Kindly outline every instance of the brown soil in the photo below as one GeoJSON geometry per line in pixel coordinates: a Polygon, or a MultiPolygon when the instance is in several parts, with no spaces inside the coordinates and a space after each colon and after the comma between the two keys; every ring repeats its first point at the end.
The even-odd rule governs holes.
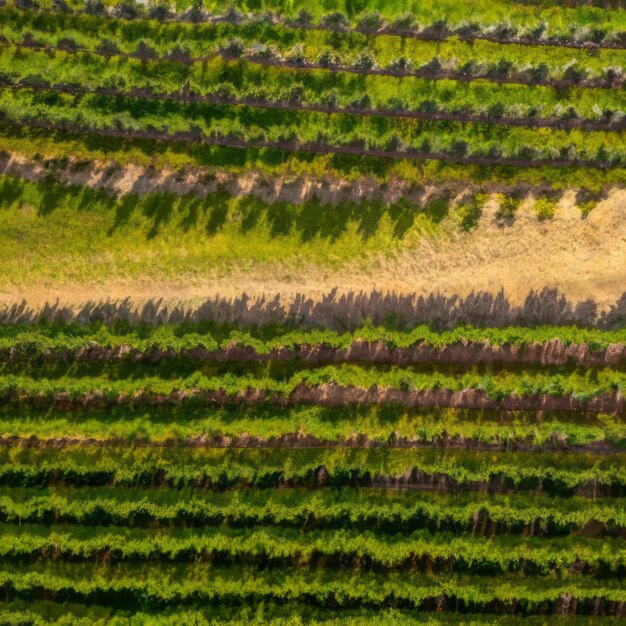
{"type": "Polygon", "coordinates": [[[355,448],[447,449],[479,451],[526,451],[533,452],[566,451],[570,453],[590,453],[606,455],[622,454],[623,450],[614,447],[611,443],[599,441],[583,446],[570,446],[565,442],[555,441],[554,445],[550,444],[535,446],[519,442],[486,443],[471,439],[450,437],[429,441],[397,437],[392,441],[373,440],[365,435],[356,434],[350,438],[345,438],[335,441],[330,441],[300,434],[288,434],[277,437],[265,438],[244,435],[231,437],[226,436],[212,437],[202,434],[181,440],[175,439],[152,441],[138,437],[131,442],[119,437],[100,438],[76,436],[50,437],[46,438],[13,436],[0,436],[0,446],[18,446],[28,448],[61,448],[77,446],[98,447],[122,447],[130,445],[134,447],[171,447],[182,446],[196,448],[244,448],[267,449],[292,448],[303,449],[355,448]]]}
{"type": "MultiPolygon", "coordinates": [[[[253,347],[243,347],[236,344],[212,351],[200,346],[179,351],[166,351],[155,349],[144,352],[128,346],[113,348],[102,347],[93,342],[75,351],[47,351],[37,354],[36,358],[66,361],[72,360],[89,361],[130,360],[134,362],[158,362],[164,359],[181,357],[188,360],[226,362],[224,361],[251,362],[282,361],[300,359],[310,364],[350,362],[405,365],[433,363],[463,365],[519,365],[538,364],[549,366],[576,365],[586,367],[615,367],[626,363],[626,344],[610,344],[606,350],[590,350],[589,346],[574,344],[567,345],[556,339],[544,343],[533,343],[525,345],[510,345],[492,346],[487,343],[459,343],[438,347],[423,343],[407,348],[392,348],[382,341],[372,342],[357,340],[348,349],[339,349],[324,345],[299,345],[292,349],[280,348],[261,355],[253,347]]],[[[21,359],[21,355],[12,350],[0,352],[2,360],[21,359]]]]}
{"type": "MultiPolygon", "coordinates": [[[[330,383],[317,386],[299,385],[288,395],[276,393],[267,394],[265,390],[247,388],[232,396],[223,390],[206,392],[195,389],[175,391],[168,395],[158,395],[140,392],[132,396],[121,394],[115,398],[108,398],[98,391],[89,391],[78,397],[70,397],[67,392],[56,392],[51,400],[59,410],[73,410],[80,407],[91,408],[105,408],[110,406],[143,405],[161,406],[178,404],[190,398],[213,404],[241,403],[255,405],[268,403],[283,406],[302,404],[312,404],[329,407],[374,404],[394,405],[406,407],[435,407],[465,409],[517,411],[568,411],[622,415],[625,411],[624,397],[619,393],[597,396],[585,402],[567,394],[560,396],[539,395],[533,396],[507,396],[499,401],[492,399],[483,390],[469,389],[454,391],[447,389],[425,390],[412,390],[381,388],[359,388],[330,383]]],[[[47,406],[51,401],[43,397],[33,397],[33,402],[47,406]]]]}

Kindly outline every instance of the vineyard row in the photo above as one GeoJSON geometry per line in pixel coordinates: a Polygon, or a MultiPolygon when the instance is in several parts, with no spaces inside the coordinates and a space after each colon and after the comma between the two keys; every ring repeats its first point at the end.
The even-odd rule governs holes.
{"type": "MultiPolygon", "coordinates": [[[[382,13],[378,12],[379,3],[357,15],[352,23],[346,12],[325,10],[300,2],[300,10],[295,10],[293,2],[265,2],[265,11],[261,13],[248,13],[245,0],[232,4],[224,14],[224,4],[217,3],[207,12],[197,7],[179,15],[172,13],[165,4],[155,4],[148,16],[142,3],[126,0],[114,3],[112,12],[108,14],[103,3],[93,2],[82,2],[75,6],[78,12],[70,17],[88,17],[115,21],[119,18],[141,24],[147,17],[164,26],[203,26],[209,23],[246,23],[266,25],[283,24],[289,28],[318,30],[339,33],[354,31],[371,37],[383,35],[438,41],[453,37],[466,41],[485,40],[502,44],[518,44],[559,46],[569,48],[626,48],[626,23],[619,11],[561,8],[552,11],[542,12],[508,2],[496,3],[496,10],[485,1],[473,7],[472,20],[467,20],[467,15],[451,2],[442,2],[435,8],[412,2],[410,11],[401,11],[397,6],[382,13]],[[305,8],[316,9],[317,17],[305,8]]],[[[45,1],[37,3],[43,10],[38,14],[46,17],[54,15],[45,1]]],[[[62,17],[68,17],[68,4],[64,2],[62,17]]]]}
{"type": "Polygon", "coordinates": [[[569,131],[426,121],[261,109],[242,106],[230,107],[209,104],[146,100],[89,94],[81,96],[25,89],[0,91],[0,110],[8,120],[37,127],[72,129],[114,136],[210,143],[236,147],[255,146],[283,150],[425,159],[429,158],[465,163],[529,166],[558,165],[579,165],[602,168],[626,165],[622,133],[569,131]]]}
{"type": "Polygon", "coordinates": [[[400,533],[393,534],[355,530],[304,530],[274,526],[239,528],[210,527],[204,528],[168,528],[150,529],[67,525],[57,526],[0,524],[0,557],[16,559],[33,556],[89,560],[106,557],[112,560],[192,560],[212,556],[251,563],[259,560],[285,561],[305,565],[320,558],[359,559],[389,568],[412,567],[418,571],[421,563],[442,572],[454,568],[475,573],[497,573],[523,569],[524,573],[542,574],[566,570],[574,566],[612,571],[626,566],[626,549],[621,538],[590,539],[582,537],[525,537],[517,535],[502,535],[486,538],[473,535],[419,530],[410,534],[400,533]]]}
{"type": "Polygon", "coordinates": [[[599,457],[591,453],[511,452],[425,449],[379,448],[238,449],[230,448],[165,448],[161,447],[115,448],[72,446],[57,449],[22,447],[0,447],[0,480],[6,484],[33,485],[60,481],[80,485],[203,485],[207,488],[226,489],[240,484],[268,488],[283,485],[341,485],[414,486],[435,489],[461,486],[511,491],[515,488],[525,490],[542,488],[550,492],[567,493],[580,487],[582,491],[611,489],[618,495],[626,484],[626,471],[623,454],[599,457]]]}
{"type": "Polygon", "coordinates": [[[504,533],[522,533],[526,536],[541,535],[568,535],[587,526],[600,536],[607,532],[619,535],[626,526],[626,504],[623,498],[548,497],[544,495],[516,493],[508,495],[471,492],[461,493],[352,488],[332,489],[289,489],[237,490],[225,492],[169,488],[162,486],[157,488],[101,487],[61,488],[0,488],[0,517],[6,522],[69,523],[99,525],[152,526],[156,524],[191,526],[219,525],[227,521],[230,525],[277,524],[298,528],[380,529],[389,532],[412,532],[417,528],[429,528],[432,532],[445,530],[483,535],[498,535],[504,533]]]}

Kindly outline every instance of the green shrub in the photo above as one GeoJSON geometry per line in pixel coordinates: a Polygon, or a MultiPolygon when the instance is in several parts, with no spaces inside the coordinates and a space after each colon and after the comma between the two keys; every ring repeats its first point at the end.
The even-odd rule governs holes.
{"type": "Polygon", "coordinates": [[[558,199],[552,196],[542,196],[535,201],[535,211],[539,219],[543,221],[544,220],[552,219],[555,214],[556,208],[558,204],[558,199]]]}

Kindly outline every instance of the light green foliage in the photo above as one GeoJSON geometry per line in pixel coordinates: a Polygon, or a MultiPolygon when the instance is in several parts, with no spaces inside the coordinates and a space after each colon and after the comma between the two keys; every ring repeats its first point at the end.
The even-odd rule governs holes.
{"type": "Polygon", "coordinates": [[[544,196],[535,200],[534,208],[537,215],[540,220],[544,220],[553,219],[558,202],[559,201],[555,197],[544,196]]]}
{"type": "MultiPolygon", "coordinates": [[[[29,303],[0,309],[4,318],[40,321],[0,324],[0,619],[6,626],[262,626],[615,626],[623,622],[626,512],[626,366],[622,300],[608,312],[541,293],[512,310],[503,298],[472,293],[456,311],[456,299],[444,290],[448,316],[439,315],[438,296],[397,300],[397,312],[386,314],[394,295],[374,294],[365,310],[348,297],[312,305],[298,299],[283,325],[268,300],[257,306],[243,298],[168,312],[171,323],[157,323],[162,303],[134,313],[130,304],[88,306],[70,316],[62,301],[37,315],[29,303]],[[498,319],[530,320],[529,326],[446,326],[446,319],[487,319],[486,305],[498,319]],[[599,324],[595,327],[537,325],[547,318],[599,324]]],[[[12,0],[0,9],[0,151],[4,174],[0,179],[0,294],[25,288],[50,295],[58,285],[81,296],[81,285],[160,284],[211,285],[264,283],[280,269],[286,285],[306,293],[317,276],[373,277],[384,259],[390,293],[408,263],[428,274],[421,250],[476,244],[507,231],[523,198],[534,197],[538,220],[554,219],[559,200],[574,192],[583,217],[626,176],[623,69],[626,65],[626,12],[602,2],[407,0],[182,0],[140,3],[131,0],[12,0]],[[498,224],[473,232],[497,204],[498,224]]],[[[558,219],[536,232],[565,227],[558,219]]]]}

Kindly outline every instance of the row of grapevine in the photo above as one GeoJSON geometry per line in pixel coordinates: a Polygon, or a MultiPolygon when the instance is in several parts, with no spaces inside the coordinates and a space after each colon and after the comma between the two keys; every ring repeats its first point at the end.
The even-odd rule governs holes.
{"type": "Polygon", "coordinates": [[[246,404],[216,407],[193,407],[184,404],[158,407],[133,406],[67,411],[63,409],[7,406],[0,414],[0,437],[6,444],[19,442],[51,446],[66,443],[82,443],[119,445],[125,442],[141,445],[234,446],[267,446],[318,447],[333,445],[349,447],[395,445],[399,447],[423,447],[427,445],[489,449],[561,449],[571,447],[609,451],[623,448],[626,438],[626,424],[609,413],[585,414],[573,419],[571,413],[542,412],[540,418],[534,411],[511,411],[412,408],[380,405],[343,407],[299,406],[282,407],[279,412],[274,405],[250,406],[246,404]]]}
{"type": "Polygon", "coordinates": [[[240,146],[251,144],[289,150],[305,150],[399,157],[428,158],[481,163],[501,162],[515,165],[580,164],[592,167],[621,166],[626,165],[626,156],[623,151],[623,132],[541,129],[448,122],[397,119],[380,116],[365,117],[347,114],[262,109],[243,106],[232,107],[202,103],[184,103],[92,94],[74,95],[26,88],[16,90],[0,89],[0,109],[7,121],[66,129],[116,135],[240,146]]]}
{"type": "Polygon", "coordinates": [[[96,447],[72,445],[63,448],[36,448],[13,446],[0,448],[0,480],[6,483],[30,485],[43,483],[149,485],[161,482],[179,486],[200,484],[223,489],[240,484],[268,487],[299,484],[327,484],[337,486],[348,484],[437,484],[438,479],[445,486],[451,483],[476,487],[493,482],[507,488],[533,489],[541,487],[547,490],[568,492],[580,486],[614,487],[618,493],[626,484],[623,453],[599,457],[590,453],[448,451],[429,448],[423,449],[332,448],[312,449],[195,448],[189,449],[140,447],[136,448],[96,447]]]}
{"type": "MultiPolygon", "coordinates": [[[[474,4],[471,21],[453,1],[442,2],[435,8],[412,1],[409,11],[406,3],[387,3],[381,6],[378,2],[359,3],[361,10],[356,11],[350,2],[333,3],[334,7],[313,7],[303,2],[265,1],[262,6],[242,0],[231,4],[227,10],[218,2],[204,3],[209,12],[203,12],[199,5],[186,4],[189,11],[176,14],[167,3],[156,3],[147,13],[143,4],[130,0],[118,0],[109,4],[110,14],[102,2],[74,1],[55,7],[66,13],[72,4],[76,12],[134,20],[148,17],[159,22],[188,21],[197,24],[206,21],[240,22],[247,19],[268,23],[283,21],[293,27],[323,29],[340,32],[352,29],[369,34],[389,32],[411,37],[438,39],[453,35],[469,39],[488,39],[501,42],[524,41],[569,46],[592,46],[623,47],[625,24],[622,16],[603,9],[575,8],[556,8],[547,11],[513,2],[507,2],[506,8],[483,1],[474,4]],[[309,9],[316,9],[315,15],[309,9]]],[[[34,3],[46,11],[53,7],[45,0],[34,3]]]]}
{"type": "Polygon", "coordinates": [[[187,488],[73,487],[0,487],[0,514],[2,520],[18,524],[31,522],[150,527],[156,524],[187,526],[270,524],[299,528],[324,527],[365,530],[375,528],[395,532],[411,532],[418,528],[444,531],[495,534],[506,533],[568,536],[588,527],[599,539],[605,534],[618,537],[626,524],[626,507],[623,498],[548,497],[544,494],[488,494],[484,492],[442,493],[408,490],[349,488],[312,490],[307,488],[277,489],[240,489],[218,492],[187,488]]]}
{"type": "Polygon", "coordinates": [[[482,78],[495,82],[531,84],[552,84],[560,86],[619,86],[623,80],[621,69],[626,52],[619,50],[602,50],[591,56],[584,52],[517,45],[503,47],[490,42],[465,42],[454,39],[439,42],[419,41],[381,35],[374,38],[351,33],[329,33],[309,31],[294,31],[278,26],[257,25],[235,26],[222,23],[202,29],[181,30],[147,23],[140,35],[135,28],[98,21],[99,28],[94,31],[93,22],[83,16],[75,17],[70,24],[65,17],[59,26],[69,29],[73,36],[60,39],[47,22],[9,13],[0,16],[0,30],[7,41],[23,49],[35,48],[71,52],[85,52],[113,59],[136,58],[145,62],[170,60],[185,64],[205,62],[216,57],[243,58],[259,64],[348,71],[364,75],[413,76],[467,80],[482,78]]]}
{"type": "MultiPolygon", "coordinates": [[[[140,360],[141,353],[149,353],[150,361],[155,363],[163,353],[170,358],[182,353],[187,358],[194,359],[193,349],[202,349],[209,353],[239,348],[252,349],[256,355],[281,358],[272,351],[289,350],[296,353],[303,347],[348,350],[379,343],[390,349],[400,350],[423,346],[439,349],[460,345],[468,349],[488,350],[505,346],[525,364],[537,361],[547,365],[565,364],[571,361],[586,364],[584,359],[596,359],[600,362],[608,350],[615,365],[622,359],[620,350],[626,341],[626,331],[622,329],[609,330],[568,326],[482,328],[465,325],[450,329],[436,329],[423,324],[406,330],[374,325],[362,326],[343,333],[330,329],[301,327],[297,324],[253,327],[243,328],[209,320],[177,324],[133,325],[121,322],[108,325],[100,323],[83,325],[74,323],[18,325],[0,325],[0,350],[4,351],[4,358],[13,359],[22,356],[34,359],[43,358],[76,359],[87,358],[90,349],[96,358],[99,350],[122,350],[119,355],[104,353],[101,358],[140,360]],[[562,349],[562,354],[536,356],[537,347],[544,348],[549,344],[552,350],[562,349]]],[[[368,362],[375,361],[377,355],[368,355],[368,362]]],[[[246,354],[237,354],[237,360],[245,359],[246,354]]],[[[479,353],[474,362],[481,362],[479,353]]],[[[429,362],[436,361],[431,354],[429,362]]],[[[491,357],[488,362],[498,360],[491,357]]]]}
{"type": "Polygon", "coordinates": [[[38,555],[88,560],[105,557],[114,561],[139,560],[159,561],[190,560],[210,555],[216,560],[230,562],[260,563],[267,559],[274,563],[313,564],[329,557],[392,568],[432,569],[438,573],[449,571],[498,574],[517,569],[523,561],[526,573],[543,574],[567,570],[577,563],[598,572],[621,572],[626,565],[626,550],[621,539],[607,537],[599,547],[597,539],[580,537],[525,537],[517,535],[498,535],[487,538],[475,535],[419,530],[409,533],[392,533],[341,529],[315,529],[303,531],[294,528],[253,526],[244,528],[207,527],[203,528],[156,528],[80,526],[54,527],[26,524],[0,524],[0,558],[21,558],[38,555]]]}
{"type": "Polygon", "coordinates": [[[358,112],[396,117],[447,117],[468,120],[478,119],[490,123],[561,127],[570,125],[585,128],[616,128],[620,126],[622,100],[618,92],[605,89],[571,88],[566,101],[552,87],[486,84],[481,82],[458,83],[452,80],[407,79],[400,83],[391,76],[357,76],[323,71],[309,72],[224,61],[218,58],[208,63],[188,65],[170,61],[143,62],[139,60],[122,58],[118,62],[87,54],[78,56],[62,52],[52,55],[38,51],[7,50],[0,58],[0,64],[8,68],[3,77],[6,84],[80,93],[99,92],[109,95],[144,95],[148,97],[184,101],[255,102],[262,107],[280,106],[285,109],[308,110],[314,108],[326,109],[330,112],[358,112]]]}

